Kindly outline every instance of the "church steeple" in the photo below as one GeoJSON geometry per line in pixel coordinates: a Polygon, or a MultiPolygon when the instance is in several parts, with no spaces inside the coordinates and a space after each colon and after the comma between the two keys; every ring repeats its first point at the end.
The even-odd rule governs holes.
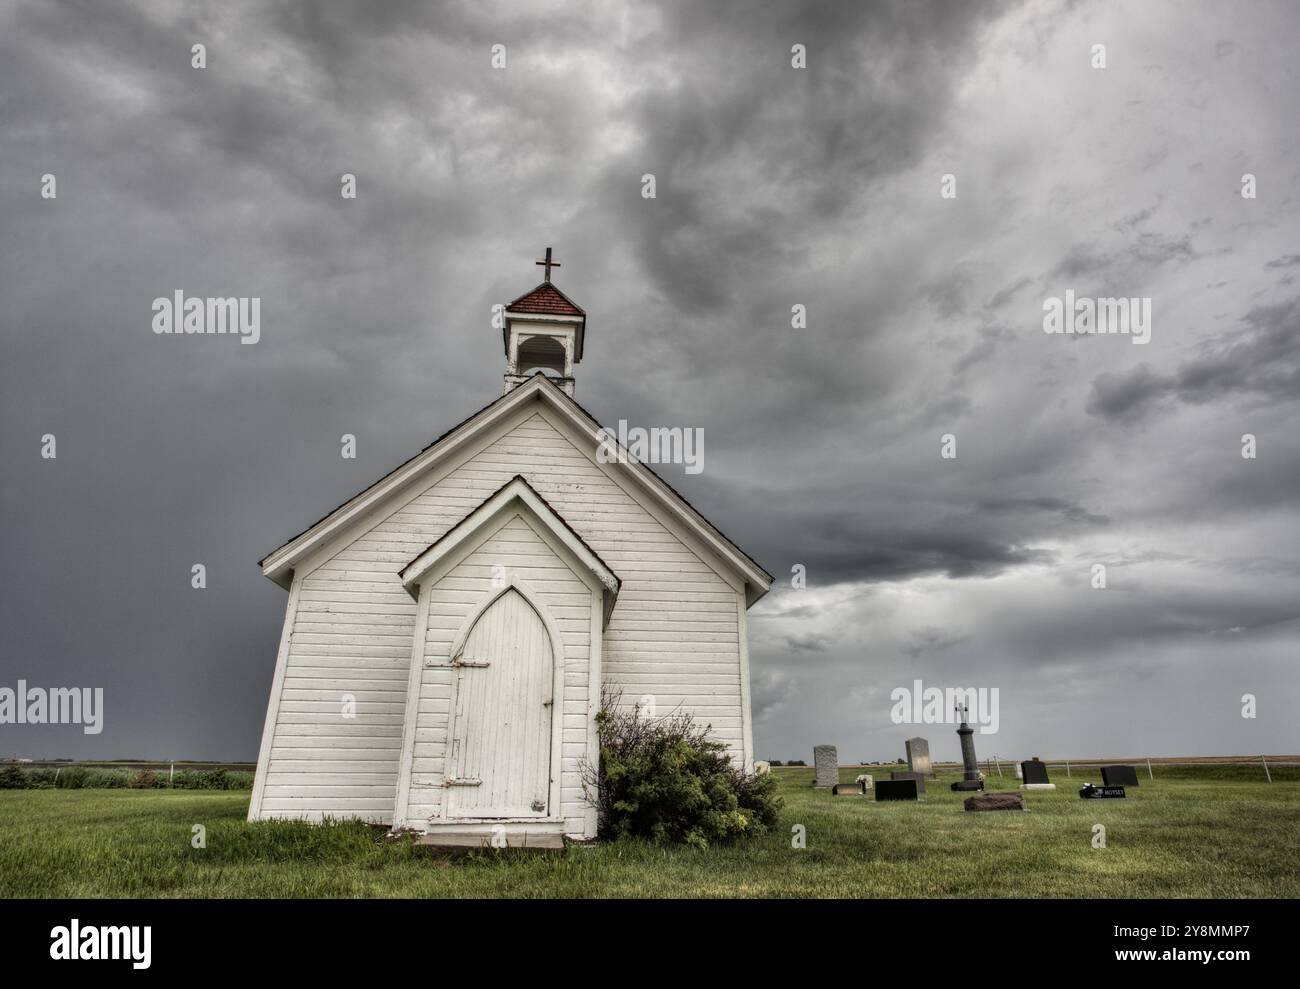
{"type": "Polygon", "coordinates": [[[582,360],[585,325],[585,312],[560,291],[551,281],[551,269],[561,265],[552,259],[552,249],[547,247],[545,258],[536,262],[545,268],[545,280],[535,288],[506,306],[503,330],[503,341],[507,361],[503,394],[523,383],[538,370],[548,374],[567,395],[574,395],[573,367],[582,360]]]}

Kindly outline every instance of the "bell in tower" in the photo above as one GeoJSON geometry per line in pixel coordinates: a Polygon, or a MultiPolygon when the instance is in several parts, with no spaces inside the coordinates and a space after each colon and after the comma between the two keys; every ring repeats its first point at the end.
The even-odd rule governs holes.
{"type": "Polygon", "coordinates": [[[547,374],[567,395],[574,396],[573,367],[582,360],[586,314],[551,282],[551,269],[561,264],[552,260],[552,249],[547,247],[545,258],[536,262],[545,268],[545,280],[534,289],[510,303],[505,309],[503,340],[507,361],[503,394],[518,386],[538,371],[547,374]]]}

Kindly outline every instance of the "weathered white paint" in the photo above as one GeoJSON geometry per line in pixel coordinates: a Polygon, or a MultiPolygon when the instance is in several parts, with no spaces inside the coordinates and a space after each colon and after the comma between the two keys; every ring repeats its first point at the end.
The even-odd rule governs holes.
{"type": "Polygon", "coordinates": [[[259,814],[265,789],[277,718],[283,696],[290,642],[298,611],[300,584],[296,579],[291,585],[278,650],[266,720],[262,737],[248,816],[248,820],[254,820],[259,814]]]}
{"type": "Polygon", "coordinates": [[[549,624],[558,683],[553,714],[555,795],[545,813],[571,835],[593,834],[595,814],[583,799],[578,765],[596,750],[594,718],[601,680],[622,691],[627,704],[653,694],[659,715],[685,709],[711,725],[739,762],[752,760],[744,608],[765,591],[771,579],[747,561],[691,510],[664,504],[640,465],[597,464],[594,435],[554,387],[537,379],[502,397],[471,435],[453,432],[454,447],[363,504],[350,503],[267,560],[268,574],[281,580],[292,571],[291,593],[250,818],[334,816],[435,827],[450,820],[445,782],[454,688],[451,646],[458,635],[470,636],[473,612],[491,592],[494,573],[517,581],[537,598],[539,619],[549,624]],[[477,514],[479,520],[415,582],[418,606],[401,575],[456,525],[477,514]],[[476,513],[519,474],[561,523],[520,499],[476,513]],[[621,580],[616,606],[605,616],[610,588],[592,558],[621,580]],[[355,695],[356,719],[340,718],[341,695],[355,695]]]}
{"type": "Polygon", "coordinates": [[[448,762],[446,814],[447,818],[546,818],[550,802],[552,713],[555,667],[549,635],[540,617],[513,586],[506,588],[476,620],[464,646],[455,653],[448,762]]]}

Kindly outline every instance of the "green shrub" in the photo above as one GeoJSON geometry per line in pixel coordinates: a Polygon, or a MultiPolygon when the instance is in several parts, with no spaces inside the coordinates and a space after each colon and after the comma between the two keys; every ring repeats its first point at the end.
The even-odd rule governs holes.
{"type": "Polygon", "coordinates": [[[178,789],[197,790],[251,790],[253,781],[253,773],[221,769],[199,770],[186,769],[176,771],[170,782],[160,784],[178,789]]]}
{"type": "Polygon", "coordinates": [[[643,838],[658,843],[684,843],[700,847],[766,831],[776,824],[780,798],[775,795],[776,781],[772,775],[756,776],[732,764],[725,744],[711,737],[711,728],[698,726],[689,714],[678,714],[659,719],[645,717],[638,708],[620,710],[619,696],[605,693],[597,720],[600,749],[599,766],[583,765],[583,778],[588,800],[597,808],[600,837],[608,839],[643,838]]]}
{"type": "Polygon", "coordinates": [[[129,770],[96,768],[91,767],[86,770],[86,776],[81,787],[91,789],[124,788],[128,786],[133,775],[129,770]]]}
{"type": "Polygon", "coordinates": [[[254,773],[221,769],[207,770],[180,770],[175,773],[174,781],[152,769],[133,771],[127,769],[73,766],[63,766],[55,768],[25,768],[11,763],[0,768],[0,789],[97,789],[132,788],[137,789],[166,788],[210,790],[252,790],[254,773]]]}
{"type": "Polygon", "coordinates": [[[26,784],[29,789],[48,789],[54,786],[56,774],[56,770],[48,768],[25,769],[26,784]]]}
{"type": "Polygon", "coordinates": [[[80,789],[84,787],[88,776],[88,771],[83,767],[61,767],[56,773],[54,784],[58,789],[80,789]]]}

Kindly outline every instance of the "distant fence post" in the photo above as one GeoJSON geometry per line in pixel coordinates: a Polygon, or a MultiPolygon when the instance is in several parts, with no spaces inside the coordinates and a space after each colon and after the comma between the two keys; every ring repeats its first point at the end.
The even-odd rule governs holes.
{"type": "Polygon", "coordinates": [[[1148,769],[1149,779],[1153,781],[1154,777],[1153,776],[1150,759],[1149,758],[1146,760],[1148,769]]]}
{"type": "Polygon", "coordinates": [[[169,780],[169,786],[173,783],[174,779],[174,761],[172,761],[170,765],[169,780]]]}
{"type": "Polygon", "coordinates": [[[1271,774],[1268,768],[1266,758],[1261,754],[1261,761],[1263,765],[1266,775],[1267,781],[1271,784],[1271,774]]]}
{"type": "Polygon", "coordinates": [[[1070,762],[1067,759],[1066,764],[1066,772],[1067,778],[1071,776],[1070,762]]]}
{"type": "Polygon", "coordinates": [[[997,768],[997,772],[999,777],[1003,776],[1000,766],[1000,762],[997,757],[994,757],[994,762],[997,768]]]}

